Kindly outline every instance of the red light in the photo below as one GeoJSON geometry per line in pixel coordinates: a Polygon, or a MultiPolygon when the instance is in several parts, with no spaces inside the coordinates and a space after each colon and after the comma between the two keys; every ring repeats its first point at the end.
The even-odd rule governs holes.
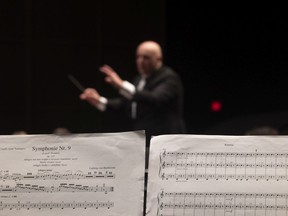
{"type": "Polygon", "coordinates": [[[219,101],[212,101],[210,107],[211,111],[213,112],[217,112],[221,111],[222,107],[222,103],[219,101]]]}

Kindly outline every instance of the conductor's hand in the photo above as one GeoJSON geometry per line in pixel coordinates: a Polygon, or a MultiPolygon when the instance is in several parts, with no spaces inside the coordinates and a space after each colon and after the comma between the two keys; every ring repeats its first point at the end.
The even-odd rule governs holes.
{"type": "Polygon", "coordinates": [[[107,82],[113,86],[117,89],[120,89],[122,87],[123,83],[123,81],[118,75],[111,67],[107,65],[103,65],[103,66],[99,68],[100,71],[106,75],[105,80],[107,82]]]}
{"type": "Polygon", "coordinates": [[[80,99],[83,100],[84,100],[88,101],[91,105],[96,106],[98,105],[100,101],[99,100],[101,96],[100,95],[97,91],[97,90],[92,88],[88,88],[84,90],[84,92],[80,95],[80,99]]]}

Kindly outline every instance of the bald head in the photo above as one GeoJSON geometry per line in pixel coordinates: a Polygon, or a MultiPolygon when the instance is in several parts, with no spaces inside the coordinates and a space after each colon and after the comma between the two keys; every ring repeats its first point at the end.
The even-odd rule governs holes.
{"type": "Polygon", "coordinates": [[[152,56],[156,58],[161,58],[162,60],[162,50],[159,44],[153,41],[145,41],[141,43],[138,47],[138,51],[141,50],[141,51],[145,51],[151,55],[152,56]]]}
{"type": "Polygon", "coordinates": [[[162,65],[162,50],[159,44],[153,41],[144,41],[138,46],[136,54],[136,62],[139,73],[145,76],[150,76],[155,70],[159,69],[162,65]]]}

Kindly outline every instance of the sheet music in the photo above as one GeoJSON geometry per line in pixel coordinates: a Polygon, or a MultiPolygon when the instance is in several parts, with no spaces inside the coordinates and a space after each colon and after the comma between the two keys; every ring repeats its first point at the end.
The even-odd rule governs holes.
{"type": "Polygon", "coordinates": [[[144,170],[145,166],[144,162],[145,138],[143,131],[134,132],[99,134],[78,134],[65,136],[49,135],[0,136],[0,216],[20,216],[27,215],[31,216],[66,215],[72,216],[117,215],[143,215],[144,170]]]}
{"type": "Polygon", "coordinates": [[[207,136],[203,135],[164,135],[151,138],[150,151],[147,202],[147,216],[170,216],[203,216],[288,216],[288,137],[284,136],[218,136],[211,135],[207,136]]]}

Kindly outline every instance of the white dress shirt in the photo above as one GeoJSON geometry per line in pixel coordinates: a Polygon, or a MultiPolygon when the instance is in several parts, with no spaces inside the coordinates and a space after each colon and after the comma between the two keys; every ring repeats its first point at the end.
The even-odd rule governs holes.
{"type": "MultiPolygon", "coordinates": [[[[122,87],[119,91],[119,93],[129,100],[131,100],[136,91],[136,87],[134,85],[127,81],[123,81],[123,83],[122,87]]],[[[107,98],[101,96],[99,100],[99,103],[95,107],[101,111],[105,111],[106,110],[108,101],[107,98]]],[[[132,118],[135,119],[137,114],[136,112],[137,108],[137,104],[136,102],[132,102],[131,113],[132,118]]],[[[146,80],[143,78],[142,77],[137,86],[137,90],[139,91],[143,90],[144,87],[146,83],[146,80]]]]}

